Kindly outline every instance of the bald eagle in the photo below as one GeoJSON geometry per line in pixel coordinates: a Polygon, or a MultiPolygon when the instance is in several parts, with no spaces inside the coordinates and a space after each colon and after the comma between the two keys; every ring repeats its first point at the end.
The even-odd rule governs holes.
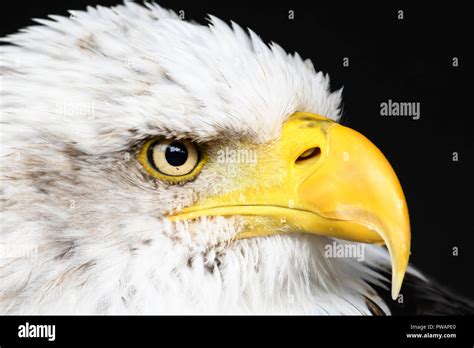
{"type": "Polygon", "coordinates": [[[154,4],[143,6],[130,2],[111,8],[98,7],[72,13],[69,18],[56,16],[2,39],[7,44],[0,46],[2,140],[1,153],[2,216],[1,245],[6,256],[0,259],[0,312],[17,314],[70,313],[154,314],[253,313],[356,315],[390,314],[400,310],[399,292],[406,277],[402,294],[416,303],[408,309],[413,313],[451,313],[472,311],[472,306],[440,289],[408,265],[410,250],[410,226],[407,206],[400,183],[384,155],[363,135],[339,124],[341,91],[330,92],[329,78],[297,54],[288,54],[275,43],[267,45],[253,32],[210,16],[208,26],[183,21],[173,12],[154,4]]]}

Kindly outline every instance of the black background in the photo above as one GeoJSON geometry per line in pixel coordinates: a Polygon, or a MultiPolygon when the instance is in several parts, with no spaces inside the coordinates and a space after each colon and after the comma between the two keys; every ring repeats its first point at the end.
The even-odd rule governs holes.
{"type": "MultiPolygon", "coordinates": [[[[296,51],[304,58],[310,58],[317,69],[329,73],[333,90],[344,86],[344,114],[342,123],[362,132],[377,145],[391,162],[400,180],[408,202],[412,227],[412,263],[424,272],[458,293],[474,297],[473,269],[474,264],[473,229],[472,141],[471,82],[467,71],[469,63],[467,54],[472,45],[470,10],[454,2],[449,5],[412,5],[398,3],[371,5],[330,3],[314,1],[300,2],[295,1],[263,3],[242,1],[229,3],[222,1],[173,1],[158,1],[163,6],[178,11],[183,9],[186,18],[205,24],[205,16],[210,13],[226,21],[233,20],[242,26],[251,28],[267,42],[275,41],[290,53],[296,51]],[[421,119],[413,120],[409,117],[380,117],[380,103],[388,100],[421,103],[421,119]],[[452,67],[452,57],[459,57],[459,67],[452,67]],[[453,162],[451,154],[455,151],[459,153],[459,162],[453,162]],[[349,57],[350,67],[343,67],[343,57],[349,57]],[[397,19],[398,10],[404,10],[404,20],[397,19]],[[294,10],[294,20],[288,19],[288,10],[294,10]],[[459,248],[459,256],[453,256],[453,247],[459,248]]],[[[33,23],[30,18],[43,18],[50,14],[68,15],[67,9],[83,9],[88,5],[101,4],[105,6],[122,3],[119,1],[21,1],[2,5],[0,36],[5,36],[33,23]]]]}
{"type": "Polygon", "coordinates": [[[472,347],[473,335],[473,317],[450,316],[446,317],[405,317],[389,316],[385,317],[325,316],[235,316],[231,317],[207,316],[75,316],[0,316],[0,340],[3,348],[24,347],[30,345],[35,347],[54,346],[68,347],[72,343],[72,347],[102,347],[106,344],[123,345],[134,347],[144,344],[155,343],[152,347],[160,346],[164,343],[184,344],[188,347],[195,347],[197,343],[205,343],[206,348],[215,343],[219,348],[230,342],[260,347],[264,344],[287,344],[290,348],[294,348],[296,343],[311,343],[307,347],[322,347],[336,343],[353,348],[366,348],[368,344],[378,343],[377,347],[385,346],[379,342],[390,343],[389,347],[412,345],[430,347],[441,345],[472,347]],[[25,321],[35,325],[56,325],[56,340],[50,343],[46,338],[19,338],[17,334],[19,325],[25,325],[25,321]],[[407,337],[407,333],[417,333],[421,331],[412,329],[410,325],[456,325],[456,330],[430,330],[436,333],[457,333],[455,338],[436,339],[432,338],[417,339],[407,337]]]}

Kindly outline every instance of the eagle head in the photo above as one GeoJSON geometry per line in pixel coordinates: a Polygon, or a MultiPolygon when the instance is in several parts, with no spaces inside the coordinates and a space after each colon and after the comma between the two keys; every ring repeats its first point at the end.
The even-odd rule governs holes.
{"type": "Polygon", "coordinates": [[[111,8],[98,7],[74,12],[70,18],[56,16],[2,39],[10,44],[1,46],[2,172],[2,244],[18,250],[31,245],[35,257],[16,255],[0,259],[0,312],[9,313],[274,313],[370,314],[369,302],[385,309],[384,302],[373,292],[371,284],[385,282],[378,270],[391,261],[382,247],[362,243],[386,244],[392,260],[392,296],[397,295],[408,263],[410,232],[406,203],[396,175],[380,151],[361,134],[339,124],[341,91],[330,92],[329,79],[297,54],[288,54],[275,43],[267,45],[253,32],[210,16],[209,26],[186,22],[155,4],[141,6],[130,2],[111,8]],[[363,260],[327,254],[328,250],[342,246],[363,247],[363,260]]]}

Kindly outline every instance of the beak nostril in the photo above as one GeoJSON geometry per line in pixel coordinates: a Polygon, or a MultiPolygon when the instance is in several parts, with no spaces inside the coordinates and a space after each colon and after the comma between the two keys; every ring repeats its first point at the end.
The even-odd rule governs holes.
{"type": "Polygon", "coordinates": [[[321,153],[321,151],[319,147],[313,147],[315,148],[311,148],[305,151],[296,159],[296,163],[300,163],[307,160],[318,157],[321,153]]]}

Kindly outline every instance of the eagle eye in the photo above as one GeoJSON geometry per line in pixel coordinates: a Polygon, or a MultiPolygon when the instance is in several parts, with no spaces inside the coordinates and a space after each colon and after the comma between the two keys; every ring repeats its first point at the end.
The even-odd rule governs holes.
{"type": "Polygon", "coordinates": [[[164,181],[172,183],[179,183],[188,181],[194,178],[199,172],[203,164],[203,160],[200,155],[197,145],[189,141],[184,140],[152,139],[145,144],[140,154],[139,159],[145,170],[155,177],[164,181]]]}

